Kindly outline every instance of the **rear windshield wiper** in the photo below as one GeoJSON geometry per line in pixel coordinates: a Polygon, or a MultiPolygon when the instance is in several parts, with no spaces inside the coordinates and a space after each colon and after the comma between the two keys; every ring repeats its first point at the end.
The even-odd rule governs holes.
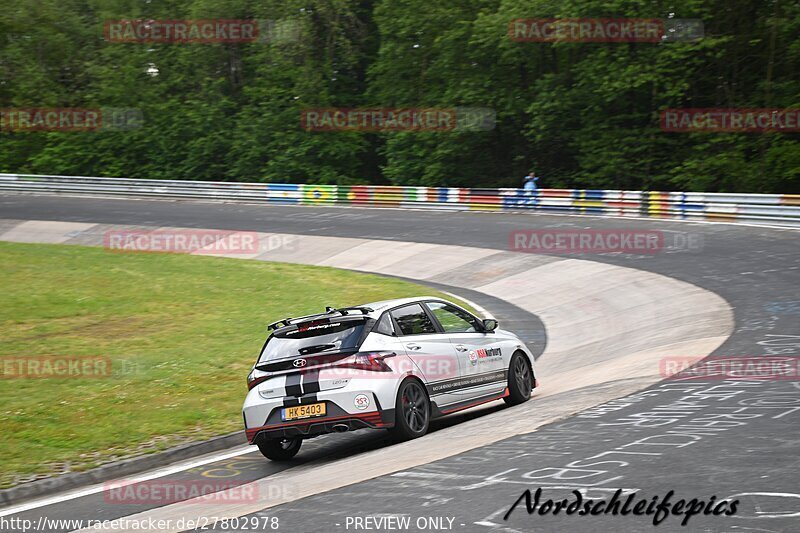
{"type": "Polygon", "coordinates": [[[324,351],[337,347],[335,344],[320,344],[318,345],[314,345],[301,348],[297,351],[301,355],[307,355],[324,351]]]}

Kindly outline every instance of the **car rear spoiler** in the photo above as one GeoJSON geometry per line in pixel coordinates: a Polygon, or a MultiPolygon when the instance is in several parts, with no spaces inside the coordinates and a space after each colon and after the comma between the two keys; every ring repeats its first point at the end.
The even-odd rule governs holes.
{"type": "Polygon", "coordinates": [[[355,311],[359,312],[365,315],[373,311],[372,308],[360,306],[339,308],[335,308],[328,306],[326,309],[325,313],[321,313],[298,317],[293,318],[289,317],[272,323],[268,325],[268,331],[270,331],[291,325],[296,323],[313,319],[326,318],[337,314],[340,316],[345,316],[350,314],[350,312],[355,311]]]}

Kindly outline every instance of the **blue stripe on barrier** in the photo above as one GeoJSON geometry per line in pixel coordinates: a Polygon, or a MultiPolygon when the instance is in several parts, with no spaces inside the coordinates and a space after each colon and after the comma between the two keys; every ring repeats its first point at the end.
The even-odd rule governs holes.
{"type": "Polygon", "coordinates": [[[296,184],[267,183],[268,190],[275,191],[300,191],[300,185],[296,184]]]}
{"type": "Polygon", "coordinates": [[[516,194],[510,194],[502,196],[502,205],[504,209],[514,209],[519,207],[520,201],[521,199],[518,193],[516,194]]]}
{"type": "Polygon", "coordinates": [[[540,200],[540,195],[538,191],[528,191],[520,190],[512,195],[504,195],[502,198],[502,204],[504,208],[511,209],[534,209],[538,208],[540,200]]]}
{"type": "Polygon", "coordinates": [[[702,204],[690,203],[686,203],[682,205],[686,211],[701,211],[701,212],[705,210],[705,206],[702,204]]]}
{"type": "Polygon", "coordinates": [[[584,199],[595,200],[603,200],[605,197],[605,190],[583,190],[584,195],[584,199]]]}
{"type": "Polygon", "coordinates": [[[301,198],[300,189],[300,185],[294,184],[267,183],[266,185],[268,201],[272,203],[288,205],[292,205],[300,203],[301,198]]]}
{"type": "Polygon", "coordinates": [[[685,207],[685,193],[673,193],[669,200],[671,206],[678,209],[679,213],[675,214],[676,217],[682,219],[686,218],[685,207]],[[673,197],[677,194],[678,198],[676,199],[673,197]]]}
{"type": "MultiPolygon", "coordinates": [[[[603,201],[606,193],[604,190],[572,190],[571,194],[574,200],[593,201],[603,201]]],[[[571,211],[576,211],[581,214],[603,214],[605,211],[605,206],[596,206],[576,205],[571,211]]]]}

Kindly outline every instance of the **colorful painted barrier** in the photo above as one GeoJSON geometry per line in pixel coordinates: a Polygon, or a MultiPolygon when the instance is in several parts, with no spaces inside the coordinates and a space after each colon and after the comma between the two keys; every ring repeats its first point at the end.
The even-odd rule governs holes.
{"type": "Polygon", "coordinates": [[[214,199],[226,201],[246,201],[285,205],[351,206],[417,209],[499,211],[529,211],[542,213],[626,217],[640,217],[697,221],[739,222],[800,228],[800,195],[787,195],[602,190],[544,189],[533,191],[511,188],[469,188],[397,186],[214,182],[171,180],[148,180],[71,176],[0,174],[0,190],[33,193],[68,194],[85,194],[113,196],[214,199]]]}

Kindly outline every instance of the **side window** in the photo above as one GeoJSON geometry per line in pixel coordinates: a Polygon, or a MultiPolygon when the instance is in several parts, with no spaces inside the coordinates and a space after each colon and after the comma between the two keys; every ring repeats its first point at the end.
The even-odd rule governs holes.
{"type": "Polygon", "coordinates": [[[401,331],[402,335],[409,335],[435,333],[436,330],[434,325],[420,304],[413,304],[395,310],[391,312],[401,331]]]}
{"type": "Polygon", "coordinates": [[[390,314],[387,312],[381,316],[379,320],[375,326],[374,331],[385,335],[394,336],[394,330],[390,314]]]}
{"type": "Polygon", "coordinates": [[[453,333],[474,332],[478,331],[478,327],[474,318],[461,310],[450,305],[440,302],[428,302],[427,304],[430,309],[442,326],[443,330],[447,333],[453,333]]]}

